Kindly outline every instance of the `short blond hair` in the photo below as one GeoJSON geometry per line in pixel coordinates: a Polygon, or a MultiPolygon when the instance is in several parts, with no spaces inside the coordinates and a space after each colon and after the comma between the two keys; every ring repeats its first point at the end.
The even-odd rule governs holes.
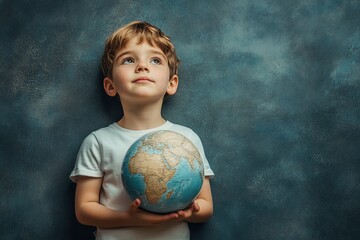
{"type": "Polygon", "coordinates": [[[101,64],[102,71],[105,77],[109,77],[112,78],[112,71],[116,53],[123,47],[127,44],[128,41],[136,37],[140,40],[138,42],[139,44],[145,41],[152,46],[156,46],[160,48],[167,58],[170,71],[169,79],[174,75],[178,75],[178,70],[179,60],[176,55],[175,47],[170,40],[170,38],[163,33],[160,29],[146,22],[142,21],[134,21],[120,28],[113,33],[107,38],[101,64]]]}

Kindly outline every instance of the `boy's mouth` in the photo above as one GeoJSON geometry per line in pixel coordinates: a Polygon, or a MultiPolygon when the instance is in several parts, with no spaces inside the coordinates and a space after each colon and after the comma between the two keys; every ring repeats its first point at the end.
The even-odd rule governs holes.
{"type": "Polygon", "coordinates": [[[154,81],[147,77],[140,77],[136,79],[132,82],[135,83],[143,83],[150,82],[154,82],[154,81]]]}

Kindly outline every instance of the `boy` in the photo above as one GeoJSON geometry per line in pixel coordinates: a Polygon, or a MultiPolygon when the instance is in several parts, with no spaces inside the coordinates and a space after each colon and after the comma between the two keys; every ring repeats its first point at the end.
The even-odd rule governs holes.
{"type": "Polygon", "coordinates": [[[177,69],[179,62],[176,56],[175,49],[169,38],[161,32],[161,30],[145,22],[135,21],[117,30],[107,39],[102,60],[102,69],[105,76],[103,83],[106,93],[110,96],[118,96],[123,109],[123,117],[117,122],[91,133],[84,141],[79,151],[74,169],[71,174],[70,179],[77,183],[75,205],[76,215],[80,223],[97,227],[97,240],[127,239],[190,239],[187,222],[202,222],[208,220],[212,215],[213,210],[212,197],[209,179],[213,174],[206,159],[202,144],[198,136],[190,129],[164,120],[161,115],[162,104],[165,95],[174,95],[178,86],[177,69]],[[199,195],[191,205],[186,209],[164,215],[154,214],[139,209],[141,203],[138,198],[131,202],[122,184],[121,177],[121,167],[124,156],[132,143],[145,134],[156,130],[171,130],[182,134],[192,141],[198,149],[204,163],[206,177],[199,195]]]}

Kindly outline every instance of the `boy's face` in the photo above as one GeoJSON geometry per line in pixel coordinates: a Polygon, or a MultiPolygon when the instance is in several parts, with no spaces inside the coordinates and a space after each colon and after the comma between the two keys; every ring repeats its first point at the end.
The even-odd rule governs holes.
{"type": "Polygon", "coordinates": [[[113,96],[119,93],[123,105],[126,101],[135,102],[143,100],[147,101],[162,101],[162,99],[166,93],[171,95],[175,93],[178,85],[178,79],[176,75],[170,77],[170,72],[167,59],[159,47],[149,45],[146,41],[139,44],[137,38],[131,40],[122,48],[116,53],[114,63],[112,75],[112,79],[108,78],[104,78],[104,88],[108,95],[113,96]]]}

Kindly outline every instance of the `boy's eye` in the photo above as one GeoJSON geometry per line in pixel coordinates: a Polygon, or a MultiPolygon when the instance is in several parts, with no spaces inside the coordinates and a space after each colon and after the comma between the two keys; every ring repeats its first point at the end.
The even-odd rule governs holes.
{"type": "Polygon", "coordinates": [[[151,62],[149,63],[158,64],[156,65],[161,64],[161,60],[158,58],[154,58],[149,61],[151,62]]]}
{"type": "Polygon", "coordinates": [[[134,60],[131,58],[127,58],[123,60],[122,63],[123,64],[130,64],[134,63],[134,60]]]}

